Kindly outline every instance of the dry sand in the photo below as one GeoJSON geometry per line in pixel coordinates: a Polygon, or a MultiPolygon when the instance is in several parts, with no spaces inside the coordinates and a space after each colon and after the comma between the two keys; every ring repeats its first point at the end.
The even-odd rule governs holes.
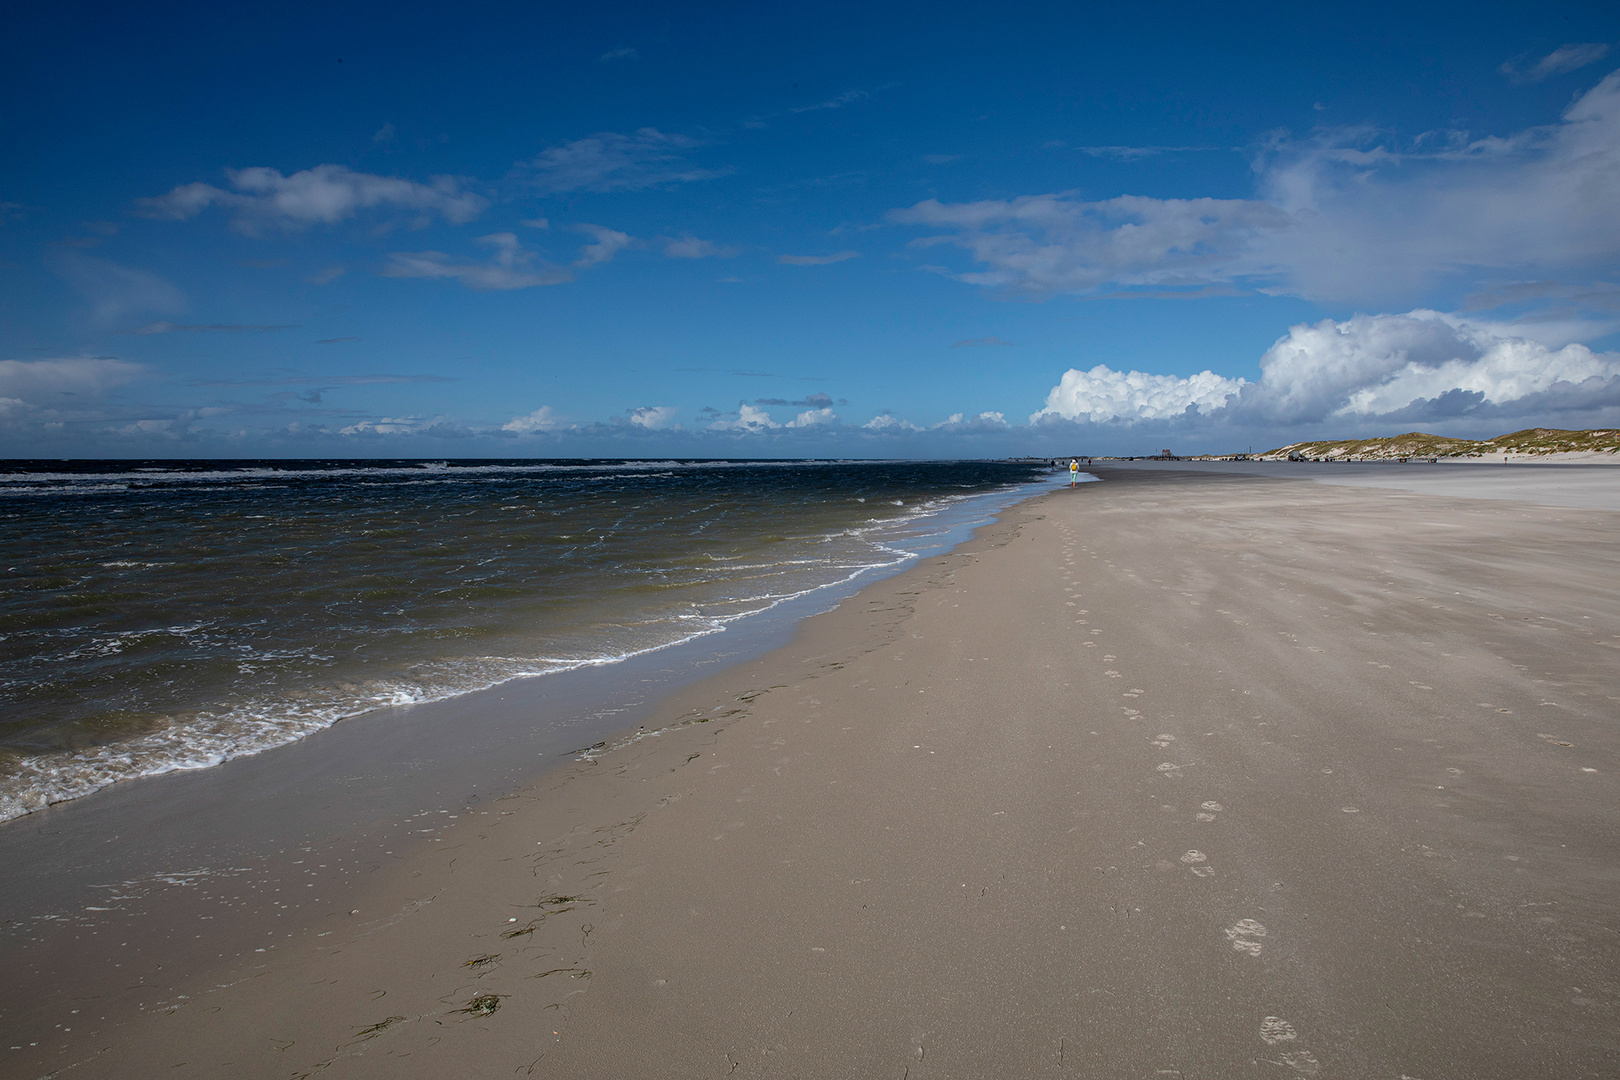
{"type": "Polygon", "coordinates": [[[932,559],[807,622],[790,646],[712,677],[664,704],[657,727],[463,816],[408,860],[377,869],[352,915],[331,915],[228,967],[141,973],[148,992],[102,985],[28,1034],[9,1021],[1,1075],[96,1077],[1025,1077],[1611,1077],[1620,1073],[1620,730],[1620,514],[1180,471],[1096,469],[1107,481],[1030,500],[951,555],[932,559]]]}

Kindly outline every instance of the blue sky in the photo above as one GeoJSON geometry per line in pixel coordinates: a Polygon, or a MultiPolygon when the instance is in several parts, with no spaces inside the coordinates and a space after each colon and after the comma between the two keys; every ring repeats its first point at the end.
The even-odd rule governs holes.
{"type": "Polygon", "coordinates": [[[1580,427],[1620,424],[1620,10],[1605,4],[1396,7],[979,5],[779,6],[281,5],[237,13],[210,6],[42,5],[13,19],[0,56],[0,454],[7,456],[953,456],[1257,449],[1303,438],[1423,430],[1484,436],[1533,425],[1580,427]]]}

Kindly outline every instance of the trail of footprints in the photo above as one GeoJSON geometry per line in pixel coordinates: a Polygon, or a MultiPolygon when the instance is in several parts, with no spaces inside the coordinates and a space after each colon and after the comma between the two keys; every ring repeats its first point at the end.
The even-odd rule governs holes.
{"type": "MultiPolygon", "coordinates": [[[[1267,1048],[1277,1048],[1278,1059],[1271,1061],[1304,1077],[1320,1074],[1321,1064],[1308,1049],[1299,1045],[1298,1032],[1287,1019],[1267,1015],[1259,1024],[1258,1037],[1267,1048]]],[[[1241,918],[1223,931],[1232,951],[1254,958],[1261,957],[1268,932],[1266,926],[1253,918],[1241,918]]],[[[1088,610],[1077,608],[1081,593],[1075,580],[1075,533],[1066,527],[1059,527],[1064,540],[1064,581],[1068,607],[1076,608],[1076,624],[1086,625],[1088,610]]],[[[1192,875],[1201,878],[1213,878],[1216,872],[1205,852],[1190,848],[1178,858],[1192,875]]],[[[1214,823],[1226,808],[1219,801],[1207,800],[1200,804],[1194,820],[1203,823],[1214,823]]],[[[1179,779],[1187,765],[1162,761],[1155,770],[1166,779],[1179,779]]],[[[1177,740],[1174,734],[1160,732],[1150,739],[1150,746],[1167,751],[1177,740]]],[[[1140,710],[1126,706],[1123,711],[1129,721],[1141,720],[1143,714],[1140,710]]],[[[1122,672],[1106,667],[1103,673],[1106,678],[1123,678],[1122,672]]],[[[1132,686],[1122,697],[1138,698],[1145,692],[1132,686]]],[[[1103,664],[1118,663],[1118,656],[1106,654],[1100,658],[1103,664]]],[[[1085,640],[1080,643],[1085,648],[1098,648],[1097,641],[1085,640]]],[[[1092,636],[1100,635],[1102,630],[1093,627],[1088,633],[1092,636]]]]}

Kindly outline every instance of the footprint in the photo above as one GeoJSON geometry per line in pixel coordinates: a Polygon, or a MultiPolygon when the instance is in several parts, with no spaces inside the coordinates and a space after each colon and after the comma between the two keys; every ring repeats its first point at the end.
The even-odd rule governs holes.
{"type": "Polygon", "coordinates": [[[1180,861],[1186,864],[1192,864],[1203,863],[1207,861],[1207,855],[1201,851],[1195,850],[1190,850],[1180,857],[1180,861]]]}
{"type": "Polygon", "coordinates": [[[1215,868],[1208,866],[1196,866],[1190,868],[1192,873],[1196,876],[1203,878],[1212,877],[1215,873],[1215,868]]]}
{"type": "Polygon", "coordinates": [[[1224,809],[1223,805],[1214,801],[1206,801],[1201,804],[1201,808],[1206,811],[1213,812],[1219,812],[1224,809]]]}
{"type": "Polygon", "coordinates": [[[1281,1018],[1273,1016],[1268,1016],[1262,1022],[1259,1033],[1262,1040],[1268,1045],[1274,1045],[1281,1042],[1292,1041],[1297,1038],[1297,1033],[1289,1022],[1281,1018]]]}
{"type": "Polygon", "coordinates": [[[1317,1075],[1321,1069],[1320,1064],[1307,1049],[1281,1054],[1283,1063],[1297,1072],[1306,1075],[1317,1075]]]}
{"type": "Polygon", "coordinates": [[[1201,804],[1201,812],[1195,814],[1195,819],[1204,822],[1212,822],[1216,820],[1216,814],[1224,808],[1219,802],[1207,801],[1201,804]]]}
{"type": "Polygon", "coordinates": [[[1152,745],[1161,748],[1165,748],[1171,743],[1175,741],[1175,737],[1170,734],[1159,734],[1152,741],[1152,745]]]}
{"type": "Polygon", "coordinates": [[[1259,939],[1268,935],[1264,925],[1253,919],[1242,919],[1224,931],[1234,950],[1253,956],[1261,955],[1263,944],[1259,939]]]}

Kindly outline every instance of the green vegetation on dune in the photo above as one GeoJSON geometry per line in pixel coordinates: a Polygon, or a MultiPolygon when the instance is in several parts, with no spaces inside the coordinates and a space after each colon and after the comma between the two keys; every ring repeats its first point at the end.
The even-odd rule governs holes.
{"type": "Polygon", "coordinates": [[[1307,458],[1359,459],[1440,458],[1466,458],[1502,454],[1540,456],[1558,453],[1620,453],[1620,431],[1609,429],[1574,431],[1533,427],[1483,441],[1445,437],[1416,431],[1395,436],[1353,440],[1320,440],[1287,445],[1256,456],[1268,459],[1286,459],[1292,452],[1307,458]]]}
{"type": "Polygon", "coordinates": [[[1497,437],[1491,441],[1497,448],[1510,453],[1542,454],[1569,452],[1601,452],[1614,453],[1620,450],[1620,431],[1609,429],[1575,431],[1541,428],[1532,428],[1497,437]]]}

